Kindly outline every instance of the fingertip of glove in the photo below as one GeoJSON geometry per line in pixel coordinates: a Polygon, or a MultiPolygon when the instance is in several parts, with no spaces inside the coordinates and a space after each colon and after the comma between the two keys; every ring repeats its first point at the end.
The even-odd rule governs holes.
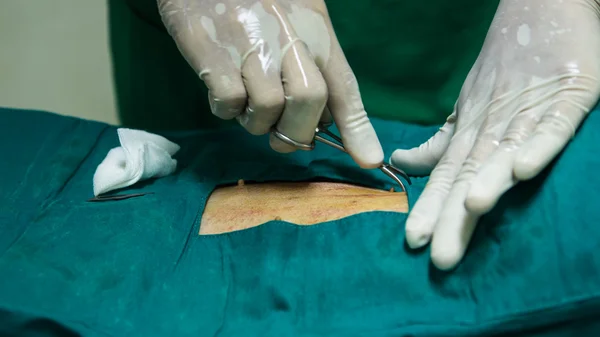
{"type": "Polygon", "coordinates": [[[422,231],[406,229],[406,242],[409,248],[414,250],[419,249],[423,247],[429,243],[431,239],[431,233],[423,233],[422,231]]]}
{"type": "Polygon", "coordinates": [[[397,149],[391,155],[388,163],[396,167],[401,168],[404,170],[408,170],[410,171],[414,163],[415,157],[411,155],[411,150],[397,149]]]}
{"type": "Polygon", "coordinates": [[[371,146],[364,149],[365,150],[361,149],[360,153],[353,156],[356,162],[361,168],[366,169],[371,169],[376,168],[381,166],[384,160],[384,156],[382,148],[379,146],[371,146]]]}
{"type": "Polygon", "coordinates": [[[438,269],[444,271],[449,271],[455,268],[462,257],[463,253],[451,247],[445,247],[441,249],[435,249],[435,247],[432,247],[431,254],[431,261],[434,266],[438,269]]]}
{"type": "Polygon", "coordinates": [[[390,164],[394,165],[394,164],[398,159],[402,157],[402,155],[405,150],[399,149],[397,149],[393,151],[390,157],[389,162],[390,164]]]}
{"type": "Polygon", "coordinates": [[[490,195],[489,191],[484,187],[479,187],[475,186],[469,190],[464,206],[469,212],[474,213],[479,215],[484,214],[490,211],[493,207],[497,201],[494,197],[490,195]]]}
{"type": "Polygon", "coordinates": [[[438,230],[433,237],[431,245],[431,251],[430,255],[432,264],[438,269],[444,271],[449,271],[455,268],[463,257],[467,246],[462,242],[461,235],[457,237],[451,234],[457,234],[455,233],[446,233],[438,230]]]}
{"type": "Polygon", "coordinates": [[[538,164],[537,160],[534,159],[525,155],[522,155],[516,158],[514,167],[513,172],[514,175],[518,180],[523,181],[531,179],[537,175],[539,170],[538,164]]]}
{"type": "Polygon", "coordinates": [[[410,216],[406,223],[405,234],[406,242],[410,249],[418,249],[423,247],[428,244],[431,240],[432,236],[432,231],[434,226],[430,224],[430,220],[426,217],[422,217],[418,212],[416,213],[412,212],[410,216]]]}

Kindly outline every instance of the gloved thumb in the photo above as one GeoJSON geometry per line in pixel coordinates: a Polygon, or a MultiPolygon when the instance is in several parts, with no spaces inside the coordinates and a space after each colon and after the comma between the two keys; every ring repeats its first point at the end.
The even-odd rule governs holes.
{"type": "Polygon", "coordinates": [[[419,146],[411,149],[405,150],[399,149],[393,152],[390,161],[392,165],[403,170],[410,175],[422,176],[430,174],[446,151],[454,134],[456,123],[456,113],[452,113],[448,118],[446,122],[438,132],[427,141],[419,146]]]}

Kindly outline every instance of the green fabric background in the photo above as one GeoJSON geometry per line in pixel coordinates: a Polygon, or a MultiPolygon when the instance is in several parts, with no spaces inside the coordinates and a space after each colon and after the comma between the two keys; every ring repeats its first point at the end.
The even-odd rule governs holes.
{"type": "MultiPolygon", "coordinates": [[[[464,0],[460,1],[432,0],[428,1],[366,0],[327,0],[327,5],[339,40],[358,79],[365,107],[370,116],[424,124],[442,123],[451,112],[463,82],[478,54],[499,1],[464,0]]],[[[203,84],[181,56],[176,46],[164,28],[157,10],[156,0],[110,0],[110,32],[118,106],[121,119],[125,126],[157,130],[211,128],[231,123],[219,120],[210,113],[207,101],[207,92],[203,84]]]]}
{"type": "MultiPolygon", "coordinates": [[[[243,180],[297,180],[320,176],[389,189],[389,179],[376,170],[359,170],[347,155],[320,145],[315,151],[281,155],[270,150],[267,137],[252,137],[238,126],[220,130],[170,133],[165,136],[181,145],[178,170],[174,175],[139,184],[127,190],[155,193],[142,197],[115,202],[89,203],[94,171],[110,149],[118,145],[116,129],[103,124],[39,112],[0,109],[0,151],[9,164],[0,167],[0,336],[174,336],[249,336],[272,337],[303,336],[363,337],[512,336],[560,337],[600,335],[600,216],[597,205],[600,177],[597,173],[600,112],[594,111],[560,159],[539,177],[512,190],[481,223],[464,262],[452,273],[441,273],[430,267],[428,251],[408,252],[404,244],[405,214],[370,212],[305,228],[275,221],[256,228],[222,235],[198,236],[199,220],[207,198],[216,185],[243,180]]],[[[436,131],[436,127],[424,127],[374,119],[374,124],[389,155],[394,148],[418,145],[436,131]]],[[[409,200],[414,203],[428,179],[416,178],[409,191],[409,200]]]]}

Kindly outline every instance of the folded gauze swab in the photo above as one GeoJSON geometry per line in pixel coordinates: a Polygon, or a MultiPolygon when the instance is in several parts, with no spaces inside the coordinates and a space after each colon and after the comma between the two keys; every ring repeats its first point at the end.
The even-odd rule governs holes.
{"type": "Polygon", "coordinates": [[[96,170],[93,179],[93,187],[95,196],[121,188],[127,187],[145,179],[163,177],[171,174],[176,170],[177,160],[170,158],[181,149],[178,145],[161,136],[138,130],[119,128],[117,132],[121,147],[112,148],[96,170]]]}

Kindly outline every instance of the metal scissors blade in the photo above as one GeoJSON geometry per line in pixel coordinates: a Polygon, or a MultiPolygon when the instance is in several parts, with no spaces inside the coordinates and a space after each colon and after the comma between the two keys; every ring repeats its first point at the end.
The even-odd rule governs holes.
{"type": "Polygon", "coordinates": [[[152,194],[152,192],[147,192],[145,193],[139,193],[115,195],[96,196],[92,198],[87,200],[89,202],[96,202],[113,201],[124,200],[132,198],[140,197],[145,195],[152,194]]]}
{"type": "MultiPolygon", "coordinates": [[[[280,132],[275,128],[273,128],[271,133],[280,140],[299,149],[309,151],[314,149],[315,145],[315,141],[318,141],[345,153],[348,153],[344,147],[342,139],[327,128],[332,124],[321,123],[316,127],[314,140],[309,144],[298,142],[280,132]]],[[[410,177],[403,171],[391,165],[383,163],[379,168],[382,172],[392,179],[396,183],[401,186],[402,191],[406,192],[406,187],[398,175],[405,179],[410,186],[411,182],[410,177]]]]}

